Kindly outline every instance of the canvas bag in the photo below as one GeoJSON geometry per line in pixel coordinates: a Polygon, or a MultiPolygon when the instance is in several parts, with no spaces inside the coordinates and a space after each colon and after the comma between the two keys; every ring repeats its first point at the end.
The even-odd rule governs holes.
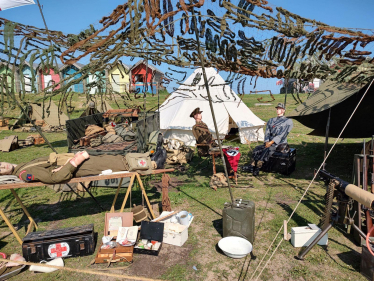
{"type": "Polygon", "coordinates": [[[109,134],[109,133],[102,138],[103,143],[116,143],[123,142],[123,140],[120,136],[112,134],[109,134]]]}
{"type": "Polygon", "coordinates": [[[120,136],[126,141],[132,141],[136,139],[136,135],[130,128],[122,126],[124,125],[122,124],[117,124],[117,126],[115,128],[116,135],[120,136]]]}
{"type": "Polygon", "coordinates": [[[152,168],[151,159],[149,155],[149,153],[129,153],[125,155],[125,158],[128,164],[130,173],[131,172],[139,172],[144,174],[145,173],[151,172],[152,168]]]}

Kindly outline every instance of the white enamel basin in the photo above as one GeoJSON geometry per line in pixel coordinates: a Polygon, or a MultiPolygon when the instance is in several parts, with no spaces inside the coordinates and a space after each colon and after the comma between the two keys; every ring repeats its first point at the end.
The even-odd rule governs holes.
{"type": "Polygon", "coordinates": [[[252,244],[247,240],[243,238],[239,237],[232,236],[228,236],[228,237],[223,238],[219,241],[218,245],[221,250],[228,256],[232,258],[242,258],[248,255],[252,250],[252,244]]]}

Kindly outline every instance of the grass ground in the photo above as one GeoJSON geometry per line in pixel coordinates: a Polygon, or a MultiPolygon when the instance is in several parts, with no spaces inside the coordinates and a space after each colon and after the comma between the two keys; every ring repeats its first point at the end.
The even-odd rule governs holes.
{"type": "MultiPolygon", "coordinates": [[[[297,162],[296,171],[289,176],[263,172],[257,179],[245,173],[240,174],[238,187],[233,189],[234,197],[252,200],[256,203],[255,224],[254,259],[249,256],[245,259],[234,260],[226,257],[217,250],[217,244],[222,236],[222,211],[224,203],[230,199],[228,189],[221,188],[214,192],[209,186],[209,180],[212,173],[211,168],[203,170],[196,168],[200,161],[197,155],[186,167],[186,172],[175,171],[171,176],[177,187],[169,193],[173,210],[187,210],[196,216],[189,230],[189,239],[183,247],[164,245],[159,257],[135,255],[133,264],[128,266],[125,270],[112,271],[111,273],[126,274],[171,280],[249,280],[254,271],[284,220],[288,218],[313,176],[313,169],[318,167],[323,159],[324,138],[306,135],[311,130],[294,120],[294,127],[288,138],[291,146],[297,148],[297,162]]],[[[365,280],[360,273],[361,248],[355,244],[344,228],[336,227],[329,231],[329,243],[327,247],[316,246],[306,257],[305,261],[298,261],[293,257],[301,250],[292,246],[290,242],[284,241],[261,276],[258,280],[365,280]]],[[[45,186],[18,190],[18,194],[42,230],[94,223],[100,241],[103,232],[105,212],[101,212],[86,193],[81,199],[70,193],[56,193],[50,188],[45,186]]],[[[300,226],[318,222],[323,211],[325,187],[318,181],[311,188],[289,223],[289,227],[300,226]]],[[[341,139],[327,162],[327,170],[351,182],[353,155],[361,151],[361,140],[341,139]]],[[[0,206],[18,229],[18,233],[23,237],[28,222],[9,190],[0,191],[0,206]]],[[[76,280],[85,278],[89,280],[116,280],[112,278],[60,271],[49,274],[35,274],[25,271],[12,279],[14,280],[76,280]]],[[[47,145],[38,145],[6,153],[0,153],[0,161],[4,161],[17,163],[48,155],[51,151],[47,145]]],[[[284,95],[277,95],[271,106],[256,106],[258,97],[269,98],[264,95],[249,95],[244,97],[244,101],[256,115],[265,120],[275,116],[274,105],[284,99],[284,95]]],[[[0,222],[0,250],[8,254],[22,251],[20,246],[5,224],[0,222]]],[[[104,207],[109,210],[115,191],[110,188],[95,188],[94,194],[104,207]]],[[[46,133],[49,139],[58,152],[67,152],[66,133],[46,133]]],[[[66,266],[77,268],[86,268],[95,255],[85,257],[64,259],[66,266]]],[[[151,201],[155,203],[160,202],[162,196],[153,187],[155,182],[161,180],[159,176],[148,182],[147,193],[151,201]]],[[[249,146],[234,142],[228,143],[239,147],[242,154],[240,166],[248,161],[249,146]]],[[[141,203],[140,191],[135,190],[132,195],[133,203],[141,203]]],[[[296,107],[295,102],[289,96],[287,105],[289,112],[296,107]]],[[[157,103],[157,97],[146,99],[149,105],[157,103]]],[[[2,131],[0,138],[15,133],[2,131]]],[[[17,133],[20,139],[24,139],[28,133],[17,133]]],[[[91,269],[103,268],[105,265],[93,265],[91,269]]],[[[123,189],[119,198],[124,198],[125,189],[123,189]]],[[[217,169],[222,172],[222,166],[219,162],[217,169]]],[[[251,143],[251,149],[259,144],[251,143]]],[[[118,200],[116,210],[121,206],[118,200]]],[[[159,100],[164,101],[165,94],[159,100]]],[[[331,144],[336,139],[330,139],[331,144]]],[[[112,267],[125,265],[119,264],[112,267]]]]}

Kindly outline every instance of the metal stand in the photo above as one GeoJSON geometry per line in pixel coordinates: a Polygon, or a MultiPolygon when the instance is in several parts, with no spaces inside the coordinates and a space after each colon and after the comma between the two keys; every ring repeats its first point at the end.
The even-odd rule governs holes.
{"type": "Polygon", "coordinates": [[[105,211],[103,207],[101,205],[89,190],[90,187],[91,189],[92,182],[89,183],[88,187],[85,186],[83,182],[80,182],[80,183],[85,190],[92,198],[96,203],[102,210],[103,211],[105,211]]]}

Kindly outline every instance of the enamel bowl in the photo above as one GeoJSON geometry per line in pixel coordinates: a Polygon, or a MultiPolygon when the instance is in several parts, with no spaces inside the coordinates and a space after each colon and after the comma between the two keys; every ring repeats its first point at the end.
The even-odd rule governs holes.
{"type": "Polygon", "coordinates": [[[242,258],[248,255],[252,250],[252,244],[247,240],[240,237],[230,236],[221,239],[218,244],[219,248],[228,256],[232,258],[242,258]]]}

